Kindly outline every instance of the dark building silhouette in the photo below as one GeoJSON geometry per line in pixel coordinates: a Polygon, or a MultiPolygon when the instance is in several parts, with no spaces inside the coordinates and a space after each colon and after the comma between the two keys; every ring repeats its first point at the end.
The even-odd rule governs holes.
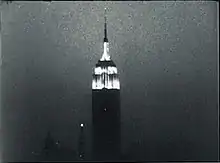
{"type": "Polygon", "coordinates": [[[78,143],[78,156],[79,160],[84,160],[85,156],[85,144],[84,129],[84,125],[82,122],[80,125],[80,131],[78,143]]]}
{"type": "MultiPolygon", "coordinates": [[[[74,148],[75,147],[68,147],[62,144],[59,140],[55,141],[50,132],[48,132],[47,136],[44,141],[44,145],[43,149],[37,152],[38,151],[33,151],[32,153],[32,157],[26,161],[35,161],[39,162],[44,161],[76,161],[81,160],[78,155],[79,151],[78,153],[74,148]]],[[[83,134],[80,134],[80,138],[81,136],[83,134]]]]}
{"type": "Polygon", "coordinates": [[[45,144],[44,149],[45,153],[47,156],[52,153],[54,152],[55,148],[55,142],[53,138],[52,137],[50,131],[49,133],[48,131],[47,136],[45,140],[45,144]]]}
{"type": "Polygon", "coordinates": [[[111,59],[109,53],[109,45],[107,35],[107,28],[106,17],[105,15],[104,34],[104,50],[103,54],[101,58],[96,65],[93,72],[92,91],[92,103],[93,135],[93,160],[118,160],[120,156],[120,149],[121,145],[120,136],[121,131],[120,126],[120,85],[119,78],[117,70],[115,63],[111,59]]]}

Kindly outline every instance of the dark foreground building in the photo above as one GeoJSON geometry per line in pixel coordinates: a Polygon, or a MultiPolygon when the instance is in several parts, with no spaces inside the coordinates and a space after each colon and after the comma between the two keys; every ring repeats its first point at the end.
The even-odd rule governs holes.
{"type": "Polygon", "coordinates": [[[120,149],[121,145],[120,136],[121,131],[120,126],[120,86],[118,74],[117,69],[115,63],[111,59],[109,53],[109,45],[107,37],[107,29],[106,18],[105,16],[104,37],[104,51],[102,57],[98,62],[95,67],[93,72],[92,91],[92,116],[93,122],[93,160],[118,160],[120,157],[120,149]]]}
{"type": "Polygon", "coordinates": [[[88,160],[85,157],[85,144],[84,129],[84,125],[82,122],[80,125],[80,131],[78,141],[78,145],[74,147],[70,147],[63,144],[59,141],[54,139],[50,132],[48,132],[47,136],[45,139],[43,148],[39,151],[34,151],[32,152],[30,157],[25,159],[27,160],[25,161],[35,161],[39,162],[44,161],[84,161],[88,160]],[[77,146],[77,150],[76,148],[77,146]]]}

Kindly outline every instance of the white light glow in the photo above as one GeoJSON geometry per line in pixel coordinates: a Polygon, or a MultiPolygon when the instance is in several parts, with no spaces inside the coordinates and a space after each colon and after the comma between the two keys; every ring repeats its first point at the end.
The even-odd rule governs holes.
{"type": "MultiPolygon", "coordinates": [[[[117,74],[118,72],[116,67],[112,66],[102,66],[94,68],[94,73],[95,75],[92,82],[92,89],[96,90],[100,90],[104,88],[109,89],[120,89],[120,83],[117,74]]],[[[108,42],[104,42],[104,51],[101,59],[99,60],[102,61],[110,61],[111,59],[110,60],[109,50],[109,46],[108,42]]]]}
{"type": "Polygon", "coordinates": [[[118,72],[116,67],[108,66],[110,67],[101,67],[103,68],[99,67],[94,68],[94,71],[95,75],[101,75],[102,73],[113,74],[117,74],[118,72]]]}
{"type": "Polygon", "coordinates": [[[97,84],[95,80],[93,78],[92,84],[92,88],[98,87],[97,86],[97,84]]]}
{"type": "Polygon", "coordinates": [[[93,80],[92,87],[92,89],[99,89],[99,90],[104,88],[109,89],[120,89],[120,83],[118,77],[116,76],[110,79],[110,76],[107,74],[105,74],[106,76],[104,81],[104,74],[101,74],[103,75],[99,75],[97,78],[97,82],[96,80],[93,80]]]}
{"type": "Polygon", "coordinates": [[[96,67],[95,70],[95,74],[97,75],[102,73],[102,71],[101,67],[96,67]]]}
{"type": "Polygon", "coordinates": [[[80,127],[84,127],[84,124],[80,124],[80,127]]]}
{"type": "Polygon", "coordinates": [[[117,68],[115,67],[108,67],[108,74],[117,74],[117,68]]]}
{"type": "Polygon", "coordinates": [[[108,42],[104,42],[104,51],[101,59],[99,60],[104,61],[104,60],[109,61],[110,59],[109,50],[109,46],[108,42]]]}

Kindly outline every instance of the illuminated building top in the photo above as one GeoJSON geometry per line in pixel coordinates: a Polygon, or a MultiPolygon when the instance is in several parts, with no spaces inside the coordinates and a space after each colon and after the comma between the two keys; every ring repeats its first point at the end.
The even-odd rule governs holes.
{"type": "MultiPolygon", "coordinates": [[[[104,46],[103,44],[104,49],[103,54],[101,58],[96,65],[96,66],[94,69],[93,74],[92,89],[96,90],[107,89],[120,89],[120,84],[119,80],[118,73],[115,63],[111,60],[109,53],[109,44],[107,36],[107,31],[106,14],[105,13],[105,15],[104,32],[104,46]]],[[[105,8],[105,12],[106,13],[106,9],[105,8]]]]}

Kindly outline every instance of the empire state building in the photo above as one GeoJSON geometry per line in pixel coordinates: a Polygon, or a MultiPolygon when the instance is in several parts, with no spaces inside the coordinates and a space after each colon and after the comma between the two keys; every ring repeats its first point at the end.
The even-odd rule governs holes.
{"type": "Polygon", "coordinates": [[[120,116],[120,85],[118,72],[115,63],[111,59],[109,52],[109,44],[107,36],[107,28],[106,17],[105,15],[104,31],[103,50],[103,54],[101,58],[97,63],[93,71],[92,92],[92,109],[93,131],[93,160],[118,160],[120,156],[120,151],[121,143],[120,139],[121,135],[120,116]]]}

